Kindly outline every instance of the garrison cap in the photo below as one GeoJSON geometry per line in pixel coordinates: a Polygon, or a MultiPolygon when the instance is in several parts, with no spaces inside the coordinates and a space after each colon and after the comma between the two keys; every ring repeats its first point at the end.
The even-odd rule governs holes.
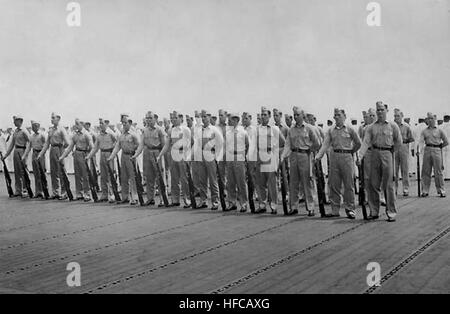
{"type": "Polygon", "coordinates": [[[51,115],[52,119],[54,117],[60,118],[58,119],[61,119],[61,115],[58,113],[52,112],[51,115]]]}
{"type": "Polygon", "coordinates": [[[436,117],[436,115],[432,114],[434,113],[428,112],[427,113],[426,119],[435,119],[436,117]]]}
{"type": "Polygon", "coordinates": [[[334,114],[339,114],[341,113],[345,115],[345,110],[341,108],[334,108],[334,114]]]}
{"type": "Polygon", "coordinates": [[[271,112],[267,107],[263,106],[261,108],[261,114],[265,112],[269,115],[271,115],[271,112]]]}
{"type": "Polygon", "coordinates": [[[183,115],[178,111],[173,111],[172,115],[173,113],[173,116],[178,117],[183,117],[183,115]]]}
{"type": "Polygon", "coordinates": [[[240,118],[239,113],[235,112],[231,112],[233,113],[230,113],[230,118],[237,118],[235,117],[240,118]]]}
{"type": "Polygon", "coordinates": [[[394,110],[394,114],[398,114],[402,116],[403,118],[403,113],[400,109],[396,108],[394,110]]]}
{"type": "Polygon", "coordinates": [[[201,116],[211,116],[211,112],[208,110],[203,109],[202,111],[201,109],[201,116]]]}
{"type": "Polygon", "coordinates": [[[40,126],[40,123],[34,120],[31,120],[31,125],[36,125],[40,126]]]}

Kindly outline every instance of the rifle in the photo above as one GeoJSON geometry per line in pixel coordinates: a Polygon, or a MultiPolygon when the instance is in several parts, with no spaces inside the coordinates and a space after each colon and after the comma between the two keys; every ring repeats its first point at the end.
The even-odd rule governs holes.
{"type": "Polygon", "coordinates": [[[417,183],[418,197],[421,197],[421,183],[420,166],[419,148],[419,145],[417,145],[416,160],[417,158],[417,183]]]}
{"type": "MultiPolygon", "coordinates": [[[[169,207],[169,202],[167,197],[166,188],[162,173],[155,155],[153,154],[152,154],[154,158],[157,174],[159,182],[159,191],[163,201],[165,207],[169,207]]],[[[195,206],[195,198],[194,201],[194,205],[192,206],[195,206]]]]}
{"type": "Polygon", "coordinates": [[[117,160],[117,165],[118,175],[119,183],[122,184],[121,179],[121,168],[119,160],[119,158],[115,159],[117,160]]]}
{"type": "Polygon", "coordinates": [[[322,161],[318,160],[314,162],[314,168],[317,181],[316,183],[317,187],[317,191],[319,204],[319,209],[321,217],[326,217],[325,208],[325,201],[326,203],[325,197],[326,199],[325,192],[325,182],[322,169],[319,164],[322,161]]]}
{"type": "Polygon", "coordinates": [[[33,198],[34,195],[32,190],[31,187],[31,183],[28,170],[26,164],[22,159],[22,155],[18,154],[20,159],[21,165],[22,165],[23,175],[27,192],[30,198],[33,198]]]}
{"type": "Polygon", "coordinates": [[[246,159],[247,180],[248,191],[248,195],[250,211],[252,213],[256,212],[255,211],[255,205],[253,197],[254,193],[254,185],[253,178],[249,167],[249,163],[246,159]]]}
{"type": "Polygon", "coordinates": [[[91,160],[92,168],[93,180],[93,184],[95,188],[96,191],[100,191],[100,188],[98,184],[98,175],[97,170],[95,164],[95,158],[94,156],[91,160]]]}
{"type": "Polygon", "coordinates": [[[114,176],[114,172],[113,172],[109,163],[108,161],[107,164],[107,169],[109,174],[110,180],[111,185],[115,199],[117,202],[121,201],[120,194],[119,196],[118,189],[116,179],[114,176]]]}
{"type": "Polygon", "coordinates": [[[184,162],[186,163],[187,178],[188,180],[189,190],[191,205],[192,208],[195,209],[197,208],[196,204],[195,193],[195,189],[192,177],[190,166],[188,162],[189,161],[184,162]]]}
{"type": "Polygon", "coordinates": [[[85,159],[85,163],[86,169],[88,173],[89,185],[94,202],[98,202],[98,198],[93,175],[89,168],[88,160],[85,159]]]}
{"type": "Polygon", "coordinates": [[[48,184],[45,171],[43,168],[41,163],[39,159],[35,159],[37,160],[34,160],[36,167],[36,168],[39,173],[41,184],[45,199],[48,200],[50,196],[49,195],[48,188],[48,184]]]}
{"type": "Polygon", "coordinates": [[[283,211],[284,215],[288,215],[287,193],[286,184],[287,179],[286,178],[286,173],[284,165],[284,160],[281,160],[280,163],[280,167],[281,187],[281,192],[283,211]]]}
{"type": "Polygon", "coordinates": [[[66,191],[68,197],[70,201],[73,201],[73,195],[70,189],[70,182],[67,176],[67,174],[64,165],[64,161],[62,160],[63,161],[59,162],[61,177],[62,184],[63,184],[66,191]]]}
{"type": "Polygon", "coordinates": [[[218,178],[219,196],[222,209],[223,210],[227,209],[226,208],[226,203],[224,193],[225,189],[224,184],[222,180],[222,176],[220,172],[219,166],[217,160],[215,160],[217,172],[218,178]]]}
{"type": "MultiPolygon", "coordinates": [[[[362,209],[363,219],[367,221],[368,216],[365,201],[366,203],[365,196],[365,189],[364,170],[364,157],[361,161],[360,165],[358,167],[359,187],[359,193],[358,195],[359,203],[362,209]]],[[[359,159],[357,156],[357,160],[359,159]]]]}
{"type": "Polygon", "coordinates": [[[14,195],[14,193],[11,185],[12,183],[12,181],[8,170],[5,162],[3,159],[3,155],[0,151],[0,159],[2,159],[3,165],[3,170],[5,178],[7,189],[9,197],[13,197],[14,195]]]}
{"type": "Polygon", "coordinates": [[[139,167],[135,160],[131,160],[135,174],[135,179],[136,187],[139,203],[142,206],[146,205],[144,204],[143,193],[142,178],[139,167]]]}

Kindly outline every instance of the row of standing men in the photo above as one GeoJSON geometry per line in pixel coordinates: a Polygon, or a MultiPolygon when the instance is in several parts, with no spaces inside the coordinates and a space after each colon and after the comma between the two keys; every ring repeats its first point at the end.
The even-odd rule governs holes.
{"type": "MultiPolygon", "coordinates": [[[[241,115],[220,110],[218,126],[211,124],[211,113],[205,110],[195,114],[196,124],[193,118],[186,116],[187,125],[183,124],[184,116],[178,112],[171,113],[169,128],[160,127],[154,113],[148,112],[145,117],[145,127],[142,132],[133,128],[133,123],[126,114],[121,115],[122,130],[113,133],[107,120],[99,119],[100,133],[93,135],[87,132],[82,121],[76,119],[73,136],[69,140],[66,131],[59,125],[61,116],[53,112],[51,119],[53,126],[46,137],[38,132],[39,124],[32,120],[33,135],[22,129],[23,117],[14,116],[16,128],[5,158],[14,150],[14,165],[16,176],[16,197],[23,194],[21,163],[32,150],[32,159],[40,162],[45,169],[45,153],[50,148],[50,172],[52,184],[52,199],[67,200],[67,191],[61,183],[61,162],[72,152],[74,160],[76,198],[90,201],[89,162],[100,151],[101,196],[98,201],[115,201],[109,169],[120,168],[121,203],[136,204],[136,195],[139,187],[136,183],[136,159],[143,153],[143,172],[147,188],[145,205],[155,205],[155,186],[163,168],[170,173],[171,206],[191,207],[194,200],[188,196],[192,193],[201,199],[195,208],[206,208],[210,187],[211,209],[216,210],[219,206],[221,192],[226,195],[227,204],[222,209],[246,211],[250,200],[246,182],[250,179],[256,186],[255,192],[258,203],[256,214],[269,210],[276,215],[279,201],[278,184],[288,184],[289,206],[288,215],[296,214],[303,199],[309,216],[314,216],[318,199],[316,195],[316,177],[313,168],[316,162],[327,156],[329,172],[328,192],[332,211],[321,216],[332,217],[340,216],[341,206],[349,219],[355,219],[355,159],[358,166],[364,159],[365,189],[370,209],[369,219],[378,219],[381,202],[385,202],[388,221],[395,221],[396,212],[396,194],[398,186],[398,170],[402,172],[403,195],[408,196],[409,181],[408,168],[411,143],[415,141],[410,127],[402,121],[403,115],[397,108],[394,112],[394,122],[387,121],[388,106],[378,101],[375,108],[364,112],[364,124],[357,131],[346,123],[346,112],[342,109],[334,109],[335,124],[324,131],[315,125],[315,118],[298,107],[293,108],[293,122],[290,128],[280,123],[282,115],[278,109],[271,111],[263,107],[258,118],[258,125],[253,125],[251,114],[245,112],[241,115]],[[283,165],[288,177],[277,182],[278,174],[283,165]],[[120,152],[120,163],[116,165],[113,161],[120,152]],[[273,112],[275,124],[270,123],[273,112]],[[190,174],[193,184],[189,184],[190,174]]],[[[431,182],[431,172],[434,171],[436,188],[439,195],[445,198],[442,149],[448,145],[447,137],[443,131],[437,128],[435,115],[427,113],[427,127],[422,130],[415,153],[423,153],[422,178],[422,196],[428,196],[431,182]]],[[[42,182],[37,176],[35,180],[36,197],[42,196],[42,182]]],[[[163,190],[160,182],[159,193],[163,190]]]]}

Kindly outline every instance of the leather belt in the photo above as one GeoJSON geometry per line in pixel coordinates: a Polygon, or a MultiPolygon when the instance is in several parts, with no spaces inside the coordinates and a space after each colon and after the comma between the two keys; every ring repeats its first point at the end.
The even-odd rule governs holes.
{"type": "Polygon", "coordinates": [[[34,152],[39,153],[43,150],[42,149],[38,150],[37,149],[33,149],[34,152]]]}
{"type": "Polygon", "coordinates": [[[350,150],[336,149],[332,150],[335,152],[333,153],[347,153],[352,154],[353,152],[354,151],[350,150]]]}
{"type": "Polygon", "coordinates": [[[149,150],[154,150],[161,151],[162,149],[162,147],[160,146],[153,146],[151,147],[147,145],[144,146],[149,150]]]}
{"type": "Polygon", "coordinates": [[[442,145],[441,144],[437,145],[433,144],[426,144],[427,147],[440,148],[442,148],[442,145]]]}
{"type": "Polygon", "coordinates": [[[136,153],[134,152],[127,152],[123,151],[122,153],[126,155],[128,155],[132,156],[136,153]]]}
{"type": "Polygon", "coordinates": [[[293,151],[291,152],[304,153],[309,154],[311,151],[308,149],[304,149],[295,148],[291,149],[293,151]]]}
{"type": "Polygon", "coordinates": [[[85,153],[90,151],[88,150],[84,150],[77,148],[76,147],[76,151],[82,152],[86,152],[85,153]]]}
{"type": "Polygon", "coordinates": [[[101,149],[101,152],[104,153],[109,153],[113,152],[113,148],[109,149],[101,149]]]}
{"type": "Polygon", "coordinates": [[[51,144],[52,147],[59,147],[60,148],[64,146],[61,144],[51,144]]]}
{"type": "Polygon", "coordinates": [[[388,151],[392,151],[393,148],[391,147],[381,147],[374,145],[373,144],[372,148],[377,150],[388,151]]]}
{"type": "Polygon", "coordinates": [[[15,145],[15,148],[18,149],[26,149],[26,146],[15,145]]]}

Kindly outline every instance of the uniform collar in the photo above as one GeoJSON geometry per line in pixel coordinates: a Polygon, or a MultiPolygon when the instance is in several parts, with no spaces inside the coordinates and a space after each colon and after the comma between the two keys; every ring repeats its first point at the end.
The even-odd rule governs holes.
{"type": "Polygon", "coordinates": [[[299,124],[297,122],[294,127],[299,128],[305,127],[305,122],[303,121],[301,125],[297,125],[299,124]]]}

